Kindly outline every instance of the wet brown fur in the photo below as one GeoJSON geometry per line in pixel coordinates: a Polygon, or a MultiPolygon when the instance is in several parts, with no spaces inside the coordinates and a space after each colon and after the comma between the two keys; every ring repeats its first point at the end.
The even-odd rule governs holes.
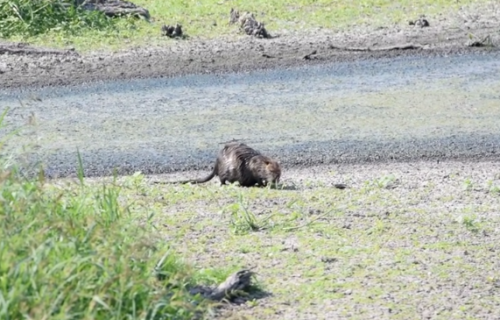
{"type": "Polygon", "coordinates": [[[212,172],[207,176],[203,178],[173,182],[183,184],[190,183],[195,184],[208,182],[216,176],[218,176],[222,185],[229,183],[239,182],[240,186],[249,187],[256,185],[261,186],[265,186],[278,183],[281,175],[281,169],[279,163],[255,150],[243,143],[237,142],[228,142],[220,151],[218,155],[212,172]]]}

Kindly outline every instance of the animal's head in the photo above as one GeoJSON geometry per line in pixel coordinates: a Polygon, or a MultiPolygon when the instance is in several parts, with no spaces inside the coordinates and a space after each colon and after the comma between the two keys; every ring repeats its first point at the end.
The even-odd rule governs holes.
{"type": "Polygon", "coordinates": [[[261,159],[262,163],[261,163],[263,174],[262,178],[265,179],[266,184],[270,184],[275,185],[279,183],[281,175],[281,168],[278,162],[270,158],[266,157],[263,156],[261,159]]]}

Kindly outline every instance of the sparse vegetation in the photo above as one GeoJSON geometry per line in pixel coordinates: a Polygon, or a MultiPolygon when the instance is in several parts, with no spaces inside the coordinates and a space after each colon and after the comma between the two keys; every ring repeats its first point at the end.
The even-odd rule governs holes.
{"type": "MultiPolygon", "coordinates": [[[[497,278],[493,260],[496,253],[495,226],[500,220],[492,214],[500,200],[496,194],[488,192],[470,192],[463,189],[463,174],[442,181],[442,171],[434,177],[427,176],[418,187],[406,179],[387,189],[388,182],[394,181],[403,174],[396,171],[390,174],[373,173],[366,180],[350,182],[353,187],[340,191],[329,186],[330,178],[305,180],[298,184],[295,179],[296,190],[221,187],[216,183],[203,186],[150,186],[150,195],[146,196],[130,189],[127,195],[141,202],[156,202],[154,194],[160,194],[169,201],[156,207],[153,223],[169,225],[169,238],[184,245],[175,247],[175,252],[207,266],[258,266],[256,272],[272,296],[263,305],[259,299],[247,303],[248,308],[239,309],[235,312],[259,319],[273,319],[276,313],[300,316],[305,312],[330,318],[355,313],[359,319],[376,316],[382,318],[392,316],[403,319],[417,318],[421,316],[420,306],[441,318],[465,319],[472,314],[479,318],[498,313],[494,305],[495,297],[485,294],[494,287],[497,278]],[[463,287],[460,283],[478,283],[473,287],[463,287]],[[455,301],[461,308],[443,301],[455,301]],[[405,300],[404,305],[392,301],[405,300]],[[477,294],[483,298],[477,299],[471,298],[477,294]],[[480,304],[483,311],[475,312],[480,304]]],[[[476,182],[482,181],[468,171],[463,173],[476,182]]],[[[123,184],[130,178],[122,178],[123,184]]]]}
{"type": "MultiPolygon", "coordinates": [[[[0,208],[0,310],[2,318],[11,319],[24,317],[116,319],[128,316],[134,319],[190,318],[196,313],[208,310],[209,304],[186,290],[193,284],[217,284],[236,269],[255,267],[262,287],[273,295],[264,300],[252,298],[237,312],[261,319],[275,318],[276,313],[299,316],[307,312],[333,318],[354,313],[360,318],[373,317],[386,318],[390,312],[396,318],[411,319],[420,317],[419,305],[442,318],[465,319],[473,313],[478,319],[498,315],[496,295],[485,294],[496,289],[498,280],[495,263],[498,217],[495,213],[500,201],[497,193],[492,191],[498,177],[481,177],[486,170],[461,165],[456,167],[445,165],[414,182],[408,169],[383,171],[352,169],[353,177],[345,173],[288,181],[295,188],[242,188],[235,186],[220,187],[216,182],[203,185],[152,185],[140,171],[128,177],[85,179],[81,165],[78,179],[45,181],[42,176],[35,180],[28,180],[3,166],[0,177],[2,204],[0,208]],[[331,187],[333,181],[349,181],[350,189],[340,190],[331,187]],[[197,271],[177,258],[181,257],[203,269],[197,271]],[[463,188],[473,182],[474,188],[463,188]]],[[[287,177],[293,177],[293,171],[287,170],[287,177]]]]}
{"type": "MultiPolygon", "coordinates": [[[[306,313],[332,318],[438,318],[447,319],[500,318],[498,291],[500,284],[497,262],[499,187],[493,180],[478,179],[476,171],[460,167],[460,175],[447,174],[447,168],[439,168],[428,176],[413,173],[414,182],[407,178],[410,172],[366,175],[363,181],[353,179],[348,190],[336,190],[331,184],[346,177],[314,178],[294,182],[295,188],[286,189],[221,187],[217,183],[200,186],[182,185],[152,186],[140,172],[128,177],[97,179],[85,179],[81,160],[78,180],[46,181],[42,173],[37,179],[26,179],[13,166],[0,163],[0,319],[190,319],[211,309],[208,302],[187,292],[193,284],[217,284],[238,267],[256,266],[264,287],[274,295],[262,305],[259,299],[250,300],[239,312],[249,314],[258,319],[274,319],[286,313],[289,318],[299,318],[306,313]],[[195,262],[204,269],[196,270],[178,258],[195,262]]],[[[9,36],[60,45],[75,44],[89,49],[99,45],[121,45],[161,39],[159,25],[164,22],[187,24],[190,36],[233,32],[222,22],[227,20],[228,7],[213,2],[159,1],[137,0],[137,4],[148,7],[158,23],[125,19],[111,21],[89,16],[45,22],[40,28],[25,19],[10,26],[9,36]],[[94,18],[104,23],[91,26],[94,18]],[[71,28],[83,23],[77,33],[71,28]]],[[[266,2],[259,1],[250,3],[234,2],[235,6],[256,12],[273,28],[297,29],[319,26],[340,28],[351,23],[401,21],[407,13],[411,16],[423,9],[427,12],[460,5],[454,1],[417,1],[407,6],[387,1],[344,2],[304,1],[300,3],[266,2]]],[[[331,125],[331,118],[318,119],[331,125]]]]}

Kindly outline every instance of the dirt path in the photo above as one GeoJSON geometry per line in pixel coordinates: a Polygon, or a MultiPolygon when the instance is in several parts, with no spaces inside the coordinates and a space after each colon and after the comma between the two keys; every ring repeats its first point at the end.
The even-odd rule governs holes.
{"type": "Polygon", "coordinates": [[[335,33],[325,29],[304,33],[278,32],[280,37],[272,39],[259,39],[243,36],[236,39],[223,38],[212,40],[172,41],[168,47],[155,47],[131,49],[116,53],[98,52],[82,55],[72,52],[65,54],[44,53],[14,54],[5,53],[0,56],[0,79],[1,87],[6,88],[33,85],[41,86],[73,84],[99,80],[164,77],[186,74],[199,74],[219,72],[243,71],[303,65],[312,65],[338,61],[352,61],[365,58],[417,55],[443,55],[471,51],[482,51],[486,49],[470,49],[466,46],[469,41],[483,40],[488,35],[492,42],[498,44],[500,36],[498,32],[500,25],[498,4],[493,2],[453,14],[430,18],[430,27],[422,28],[406,24],[390,26],[384,28],[356,27],[346,32],[335,33]],[[403,46],[408,44],[420,45],[425,49],[358,52],[339,50],[333,47],[373,48],[378,49],[393,46],[403,46]]]}

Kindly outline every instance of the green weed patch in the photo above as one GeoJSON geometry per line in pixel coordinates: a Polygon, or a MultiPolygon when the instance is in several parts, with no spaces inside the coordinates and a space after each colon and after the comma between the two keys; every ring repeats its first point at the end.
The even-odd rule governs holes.
{"type": "Polygon", "coordinates": [[[115,25],[114,20],[106,17],[103,13],[95,11],[86,11],[74,6],[72,1],[50,0],[2,0],[0,3],[0,37],[7,38],[14,36],[25,36],[30,37],[40,35],[49,32],[59,32],[67,36],[76,35],[89,30],[111,30],[115,25]]]}

